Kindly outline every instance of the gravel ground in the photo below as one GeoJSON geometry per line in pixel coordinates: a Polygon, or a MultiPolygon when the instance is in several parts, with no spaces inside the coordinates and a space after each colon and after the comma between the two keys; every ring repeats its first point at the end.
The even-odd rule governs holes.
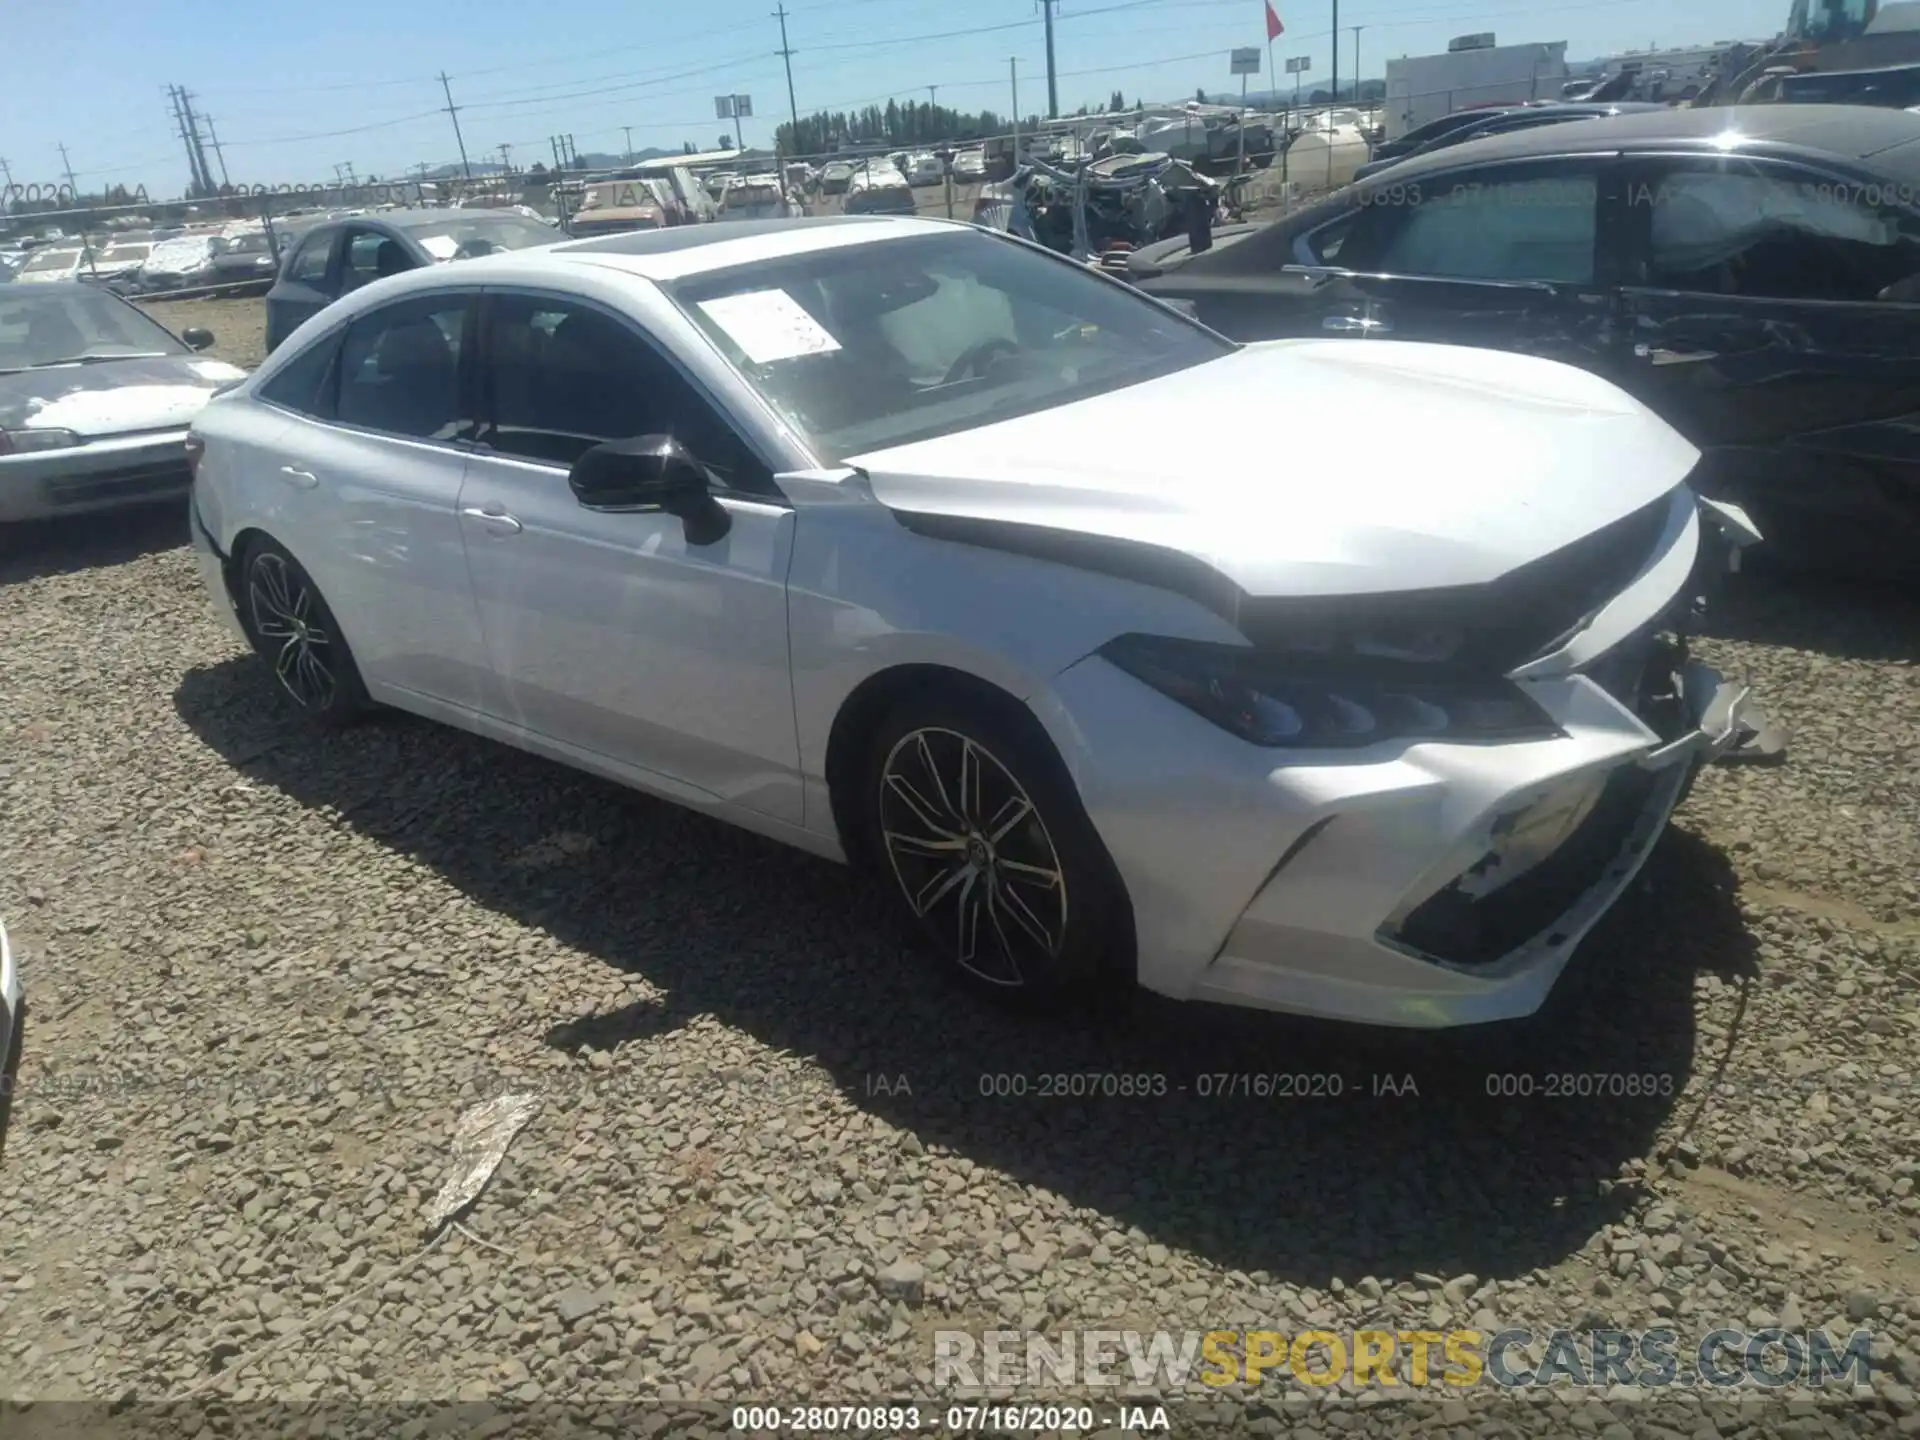
{"type": "MultiPolygon", "coordinates": [[[[867,891],[844,871],[499,746],[398,717],[325,738],[295,724],[213,619],[173,513],[12,534],[0,548],[0,901],[34,1005],[0,1195],[0,1399],[223,1395],[235,1400],[842,1401],[930,1394],[933,1331],[1672,1324],[1690,1344],[1719,1323],[1873,1329],[1878,1397],[1854,1408],[1486,1395],[1376,1408],[1301,1400],[1324,1431],[1643,1435],[1920,1433],[1920,611],[1910,602],[1779,584],[1742,590],[1717,619],[1710,658],[1747,675],[1795,736],[1786,767],[1709,771],[1635,891],[1592,938],[1542,1018],[1491,1036],[1394,1037],[1144,1001],[1131,1014],[1080,1027],[1010,1019],[961,999],[898,948],[867,891]],[[455,1117],[502,1090],[535,1092],[541,1104],[463,1227],[428,1244],[423,1212],[449,1171],[455,1117]],[[1201,1076],[1278,1070],[1340,1077],[1341,1099],[1200,1098],[1201,1076]],[[1165,1076],[1160,1098],[1049,1099],[982,1094],[1056,1074],[1165,1076]],[[1655,1076],[1643,1097],[1548,1098],[1554,1074],[1655,1076]],[[1533,1097],[1489,1097],[1489,1075],[1532,1076],[1533,1097]]],[[[1294,1400],[1230,1405],[1227,1426],[1294,1427],[1294,1400]]],[[[247,328],[208,322],[235,359],[247,328]]]]}

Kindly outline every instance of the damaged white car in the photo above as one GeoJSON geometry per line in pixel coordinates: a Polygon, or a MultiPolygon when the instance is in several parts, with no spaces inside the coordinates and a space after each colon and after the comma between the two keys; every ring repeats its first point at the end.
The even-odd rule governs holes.
{"type": "Polygon", "coordinates": [[[1402,1027],[1443,1027],[1526,1015],[1540,1006],[1586,932],[1631,883],[1699,765],[1757,725],[1747,693],[1686,656],[1684,632],[1707,574],[1755,537],[1736,510],[1702,505],[1687,487],[1693,447],[1621,390],[1575,368],[1516,355],[1386,342],[1233,343],[1132,290],[1025,242],[937,220],[835,218],[709,225],[595,239],[378,281],[307,323],[249,381],[210,403],[193,428],[195,545],[217,607],[266,660],[262,679],[329,725],[388,704],[507,741],[871,871],[928,948],[983,992],[1059,1001],[1111,986],[1402,1027]]]}
{"type": "Polygon", "coordinates": [[[244,370],[194,353],[213,343],[212,334],[195,328],[178,338],[131,304],[94,286],[67,283],[0,289],[0,522],[58,517],[185,496],[190,479],[185,446],[188,423],[218,387],[243,379],[244,370]]]}

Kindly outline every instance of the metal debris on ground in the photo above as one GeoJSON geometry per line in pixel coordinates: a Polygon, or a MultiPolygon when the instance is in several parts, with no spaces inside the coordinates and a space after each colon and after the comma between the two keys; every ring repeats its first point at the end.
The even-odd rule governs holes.
{"type": "Polygon", "coordinates": [[[477,1199],[519,1131],[526,1125],[539,1105],[539,1095],[531,1093],[501,1095],[464,1111],[456,1125],[452,1140],[457,1166],[438,1193],[427,1211],[427,1228],[431,1233],[460,1214],[477,1199]]]}

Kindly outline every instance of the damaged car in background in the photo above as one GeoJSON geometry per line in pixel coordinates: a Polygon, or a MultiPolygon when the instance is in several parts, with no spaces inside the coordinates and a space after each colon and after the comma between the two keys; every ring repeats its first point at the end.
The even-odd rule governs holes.
{"type": "Polygon", "coordinates": [[[553,757],[869,872],[922,945],[984,995],[1062,1003],[1141,986],[1162,994],[1403,1027],[1448,1027],[1534,1013],[1592,927],[1633,882],[1697,770],[1759,723],[1751,696],[1687,654],[1696,601],[1754,532],[1738,511],[1692,493],[1698,450],[1626,393],[1578,368],[1490,350],[1320,340],[1240,346],[1072,260],[961,223],[833,216],[613,236],[394,278],[349,297],[195,421],[194,548],[215,609],[262,658],[259,683],[323,726],[390,704],[553,757]],[[1240,443],[1250,412],[1285,426],[1285,452],[1240,443]],[[1143,445],[1141,416],[1188,442],[1143,445]]]}
{"type": "Polygon", "coordinates": [[[1911,588],[1920,536],[1920,116],[1885,108],[1781,105],[1627,113],[1490,137],[1413,158],[1265,226],[1169,240],[1135,253],[1126,278],[1233,338],[1344,337],[1355,346],[1404,339],[1506,349],[1581,366],[1624,388],[1676,427],[1705,456],[1694,480],[1702,492],[1742,504],[1768,536],[1767,558],[1911,588]]]}
{"type": "Polygon", "coordinates": [[[1241,219],[1241,197],[1250,175],[1217,180],[1164,153],[1118,154],[1065,167],[1028,157],[1009,180],[984,187],[974,203],[973,224],[1005,231],[1078,259],[1097,259],[1107,268],[1123,272],[1132,251],[1173,236],[1211,233],[1213,226],[1234,224],[1241,219]]]}
{"type": "Polygon", "coordinates": [[[216,391],[245,377],[238,367],[194,353],[214,343],[210,332],[193,328],[178,338],[133,305],[95,286],[67,283],[0,289],[0,522],[57,517],[183,496],[190,481],[186,449],[187,425],[216,391]]]}

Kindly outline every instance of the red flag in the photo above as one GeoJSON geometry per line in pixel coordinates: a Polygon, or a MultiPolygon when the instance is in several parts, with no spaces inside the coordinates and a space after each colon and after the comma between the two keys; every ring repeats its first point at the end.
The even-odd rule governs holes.
{"type": "Polygon", "coordinates": [[[1279,37],[1284,32],[1284,27],[1270,0],[1266,0],[1265,9],[1266,32],[1269,42],[1279,37]]]}

